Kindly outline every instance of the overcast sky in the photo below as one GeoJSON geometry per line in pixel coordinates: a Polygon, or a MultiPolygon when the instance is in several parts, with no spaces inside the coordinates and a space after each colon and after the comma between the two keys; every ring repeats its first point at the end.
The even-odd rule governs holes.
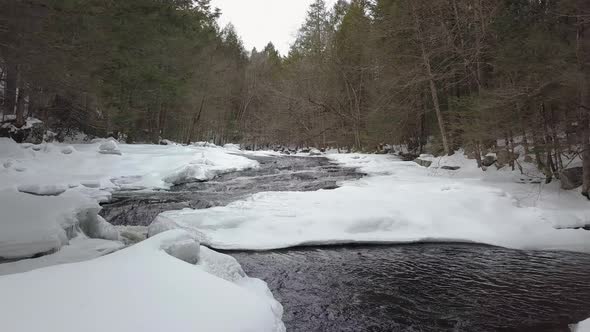
{"type": "MultiPolygon", "coordinates": [[[[290,44],[294,41],[297,30],[305,20],[306,13],[309,6],[314,0],[212,0],[213,7],[219,7],[222,11],[222,16],[219,23],[223,27],[229,22],[233,23],[242,39],[248,52],[254,47],[259,50],[264,48],[270,40],[283,55],[287,55],[290,44]]],[[[337,0],[327,0],[326,3],[330,6],[337,0]]]]}

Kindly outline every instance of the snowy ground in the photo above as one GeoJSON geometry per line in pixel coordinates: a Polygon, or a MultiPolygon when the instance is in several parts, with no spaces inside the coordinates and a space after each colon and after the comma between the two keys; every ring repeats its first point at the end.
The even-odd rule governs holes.
{"type": "Polygon", "coordinates": [[[556,227],[590,224],[590,207],[579,193],[559,191],[557,184],[542,187],[537,184],[521,184],[516,182],[516,173],[505,171],[489,171],[485,173],[475,168],[475,162],[458,155],[442,162],[457,163],[464,167],[459,171],[446,171],[435,167],[425,168],[411,162],[403,162],[392,156],[350,154],[328,155],[344,165],[357,167],[371,175],[360,181],[348,182],[337,190],[306,193],[296,192],[272,192],[255,194],[246,200],[210,209],[163,212],[150,227],[150,236],[176,227],[190,231],[205,244],[215,248],[263,250],[313,244],[348,243],[401,243],[423,241],[458,241],[482,243],[520,249],[547,249],[590,252],[590,231],[569,229],[559,231],[556,227]]]}

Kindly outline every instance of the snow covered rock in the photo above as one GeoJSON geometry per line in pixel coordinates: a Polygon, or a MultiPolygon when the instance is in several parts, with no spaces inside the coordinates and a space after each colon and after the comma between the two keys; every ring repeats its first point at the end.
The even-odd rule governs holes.
{"type": "Polygon", "coordinates": [[[561,188],[565,190],[571,190],[582,186],[583,182],[583,167],[574,167],[563,170],[560,174],[561,188]]]}
{"type": "Polygon", "coordinates": [[[67,146],[63,148],[62,147],[61,152],[62,154],[69,155],[76,151],[75,150],[72,146],[67,146]]]}
{"type": "MultiPolygon", "coordinates": [[[[189,264],[169,255],[165,250],[176,243],[193,240],[186,232],[174,231],[165,233],[123,250],[85,262],[55,266],[24,273],[0,277],[0,313],[11,313],[2,317],[2,329],[15,332],[44,331],[79,332],[81,328],[89,332],[159,332],[164,331],[187,332],[201,331],[248,332],[281,332],[285,330],[276,301],[267,296],[262,296],[249,280],[244,278],[234,283],[215,276],[199,265],[189,264]]],[[[263,285],[259,280],[256,287],[263,285]]]]}
{"type": "Polygon", "coordinates": [[[310,148],[309,155],[312,156],[319,156],[323,154],[319,149],[313,148],[311,150],[310,148]]]}
{"type": "Polygon", "coordinates": [[[118,144],[113,140],[108,140],[100,144],[99,149],[99,153],[103,154],[120,155],[122,154],[120,150],[119,149],[118,144]]]}
{"type": "Polygon", "coordinates": [[[240,145],[238,144],[225,144],[223,147],[224,149],[236,151],[240,151],[241,149],[240,145]]]}

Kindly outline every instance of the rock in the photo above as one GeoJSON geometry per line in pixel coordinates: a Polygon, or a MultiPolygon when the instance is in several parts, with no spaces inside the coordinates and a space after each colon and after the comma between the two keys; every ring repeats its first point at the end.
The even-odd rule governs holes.
{"type": "Polygon", "coordinates": [[[441,169],[455,171],[460,169],[460,167],[458,166],[442,166],[441,169]]]}
{"type": "Polygon", "coordinates": [[[533,158],[529,155],[526,155],[524,158],[524,162],[531,163],[533,162],[533,158]]]}
{"type": "Polygon", "coordinates": [[[299,151],[301,153],[310,153],[311,149],[307,148],[304,148],[299,151]]]}
{"type": "Polygon", "coordinates": [[[497,160],[497,159],[495,155],[486,155],[482,160],[482,165],[486,167],[489,167],[493,165],[497,160]]]}
{"type": "Polygon", "coordinates": [[[406,153],[400,152],[399,155],[403,161],[413,161],[419,157],[418,155],[411,153],[406,153]]]}
{"type": "Polygon", "coordinates": [[[416,162],[418,165],[429,168],[432,164],[432,161],[422,159],[418,158],[413,161],[416,162]]]}
{"type": "Polygon", "coordinates": [[[561,188],[565,190],[571,190],[580,187],[583,183],[583,167],[573,167],[575,168],[564,169],[560,174],[561,188]]]}
{"type": "Polygon", "coordinates": [[[512,153],[508,151],[504,150],[501,150],[497,152],[497,163],[499,167],[501,167],[514,161],[518,159],[519,155],[518,153],[512,153]]]}

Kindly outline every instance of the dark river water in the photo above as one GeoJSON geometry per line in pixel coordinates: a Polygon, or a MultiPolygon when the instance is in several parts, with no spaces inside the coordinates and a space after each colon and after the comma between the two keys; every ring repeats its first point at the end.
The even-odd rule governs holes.
{"type": "MultiPolygon", "coordinates": [[[[285,310],[284,319],[288,331],[512,331],[548,332],[569,331],[568,325],[590,317],[590,255],[564,252],[531,252],[476,245],[458,244],[416,244],[393,246],[349,246],[301,248],[263,252],[228,252],[240,262],[248,275],[265,280],[285,310]]],[[[324,158],[278,157],[256,157],[261,164],[259,169],[225,174],[209,182],[189,183],[177,186],[168,191],[152,192],[117,192],[110,203],[103,206],[102,215],[113,224],[148,226],[159,212],[186,208],[206,208],[227,204],[250,194],[262,191],[306,191],[337,188],[339,181],[361,178],[363,174],[334,165],[324,158]]]]}
{"type": "Polygon", "coordinates": [[[568,324],[590,317],[590,255],[558,252],[525,252],[485,246],[458,244],[418,244],[398,246],[355,246],[306,248],[255,253],[243,252],[230,253],[239,261],[247,274],[265,280],[269,285],[276,299],[283,304],[285,311],[283,319],[289,331],[551,331],[569,331],[568,324]]]}

